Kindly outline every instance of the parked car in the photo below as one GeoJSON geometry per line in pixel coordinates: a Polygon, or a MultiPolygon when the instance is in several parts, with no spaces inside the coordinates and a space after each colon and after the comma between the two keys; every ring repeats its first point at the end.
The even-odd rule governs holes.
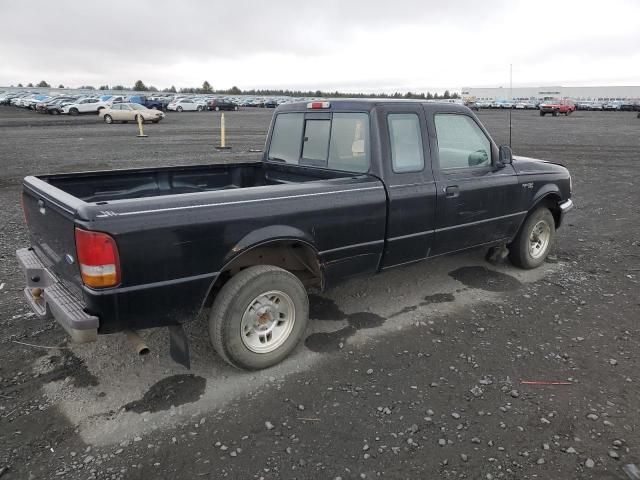
{"type": "Polygon", "coordinates": [[[605,111],[615,111],[620,110],[620,107],[621,103],[616,101],[610,101],[603,104],[602,109],[605,111]]]}
{"type": "Polygon", "coordinates": [[[239,105],[231,101],[224,99],[213,99],[208,102],[208,109],[215,111],[225,110],[230,111],[235,111],[239,110],[239,105]]]}
{"type": "Polygon", "coordinates": [[[158,99],[151,98],[144,95],[133,95],[128,98],[129,103],[134,103],[142,105],[149,109],[164,110],[168,102],[166,103],[158,99]]]}
{"type": "Polygon", "coordinates": [[[188,111],[202,111],[206,108],[202,103],[198,103],[191,99],[183,98],[170,103],[167,106],[167,110],[179,112],[188,111]]]}
{"type": "Polygon", "coordinates": [[[619,110],[624,111],[633,111],[635,110],[635,106],[634,102],[630,100],[620,102],[619,110]]]}
{"type": "Polygon", "coordinates": [[[75,115],[89,113],[98,113],[102,109],[106,108],[110,104],[105,102],[104,102],[97,98],[81,98],[75,102],[62,107],[61,112],[65,114],[75,115]]]}
{"type": "Polygon", "coordinates": [[[509,146],[498,147],[473,113],[462,105],[372,99],[292,103],[280,106],[273,115],[262,163],[229,163],[29,176],[23,180],[22,202],[32,245],[16,252],[26,278],[25,297],[39,317],[53,316],[75,341],[94,341],[101,334],[155,327],[169,327],[172,357],[189,366],[188,343],[182,324],[210,305],[209,330],[213,346],[223,359],[236,367],[253,370],[272,366],[287,357],[305,335],[309,313],[306,285],[326,289],[351,276],[367,275],[449,253],[480,247],[508,247],[512,263],[527,270],[543,264],[566,212],[572,208],[571,177],[564,166],[524,157],[513,157],[509,146]]]}
{"type": "Polygon", "coordinates": [[[105,123],[110,124],[116,122],[120,122],[137,121],[140,116],[143,122],[150,121],[153,123],[158,123],[166,116],[162,111],[155,109],[150,109],[137,103],[115,103],[101,110],[98,115],[105,123]]]}
{"type": "Polygon", "coordinates": [[[575,105],[571,100],[565,99],[550,99],[542,102],[539,106],[540,112],[540,116],[544,116],[547,114],[551,114],[554,116],[561,114],[570,115],[576,109],[575,105]]]}
{"type": "Polygon", "coordinates": [[[64,106],[75,102],[78,99],[71,97],[57,97],[52,100],[45,102],[38,103],[36,106],[36,111],[40,113],[46,113],[56,115],[62,113],[62,109],[64,106]]]}

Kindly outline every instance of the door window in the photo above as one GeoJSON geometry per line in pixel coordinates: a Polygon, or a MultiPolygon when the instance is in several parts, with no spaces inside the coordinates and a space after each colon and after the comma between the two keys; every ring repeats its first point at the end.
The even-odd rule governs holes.
{"type": "Polygon", "coordinates": [[[491,150],[490,141],[474,120],[465,115],[453,114],[436,114],[435,118],[440,168],[445,169],[484,167],[491,165],[491,150]]]}
{"type": "Polygon", "coordinates": [[[388,123],[393,171],[397,173],[416,172],[423,170],[424,166],[424,159],[420,124],[418,115],[413,113],[406,114],[388,114],[388,123]]]}

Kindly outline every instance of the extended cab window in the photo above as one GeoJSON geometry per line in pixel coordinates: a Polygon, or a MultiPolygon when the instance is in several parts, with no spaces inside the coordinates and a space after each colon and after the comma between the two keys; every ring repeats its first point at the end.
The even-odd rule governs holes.
{"type": "Polygon", "coordinates": [[[351,172],[368,172],[370,162],[369,155],[369,134],[368,115],[364,113],[334,113],[331,118],[305,118],[303,113],[283,113],[277,115],[273,130],[268,158],[272,160],[283,160],[288,163],[303,164],[351,172]]]}
{"type": "Polygon", "coordinates": [[[491,165],[491,149],[489,140],[477,124],[469,116],[457,114],[436,114],[435,118],[440,168],[445,169],[479,167],[491,165]]]}
{"type": "Polygon", "coordinates": [[[274,126],[271,141],[268,158],[272,160],[281,160],[290,163],[298,164],[299,162],[304,116],[302,113],[289,113],[287,114],[281,114],[277,115],[274,126]]]}
{"type": "Polygon", "coordinates": [[[412,113],[407,114],[389,114],[387,118],[390,139],[392,163],[393,171],[397,173],[413,172],[422,171],[424,167],[424,160],[420,125],[418,115],[412,113]]]}

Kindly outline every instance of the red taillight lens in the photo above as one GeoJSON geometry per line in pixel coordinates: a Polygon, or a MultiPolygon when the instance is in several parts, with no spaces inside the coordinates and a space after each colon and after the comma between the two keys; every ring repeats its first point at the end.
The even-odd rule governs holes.
{"type": "Polygon", "coordinates": [[[101,288],[117,286],[120,282],[120,268],[118,252],[116,244],[113,238],[106,233],[89,231],[76,228],[75,235],[77,258],[84,284],[93,288],[101,288]]]}

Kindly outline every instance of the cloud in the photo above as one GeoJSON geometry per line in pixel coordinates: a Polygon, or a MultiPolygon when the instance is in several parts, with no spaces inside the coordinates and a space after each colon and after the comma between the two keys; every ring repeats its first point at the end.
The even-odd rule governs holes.
{"type": "Polygon", "coordinates": [[[640,85],[640,71],[629,66],[638,65],[640,37],[640,4],[632,0],[612,0],[607,3],[607,15],[616,21],[603,21],[601,2],[541,0],[537,2],[496,0],[443,2],[430,0],[363,0],[308,2],[290,0],[217,2],[203,1],[178,2],[165,0],[131,2],[116,0],[106,3],[38,0],[4,3],[0,40],[0,84],[45,80],[57,84],[132,84],[137,78],[158,86],[196,86],[207,78],[215,87],[267,87],[380,91],[457,88],[463,85],[504,84],[508,78],[508,63],[514,63],[515,82],[521,84],[570,82],[576,84],[633,82],[640,85]],[[619,29],[623,18],[625,29],[619,29]]]}

